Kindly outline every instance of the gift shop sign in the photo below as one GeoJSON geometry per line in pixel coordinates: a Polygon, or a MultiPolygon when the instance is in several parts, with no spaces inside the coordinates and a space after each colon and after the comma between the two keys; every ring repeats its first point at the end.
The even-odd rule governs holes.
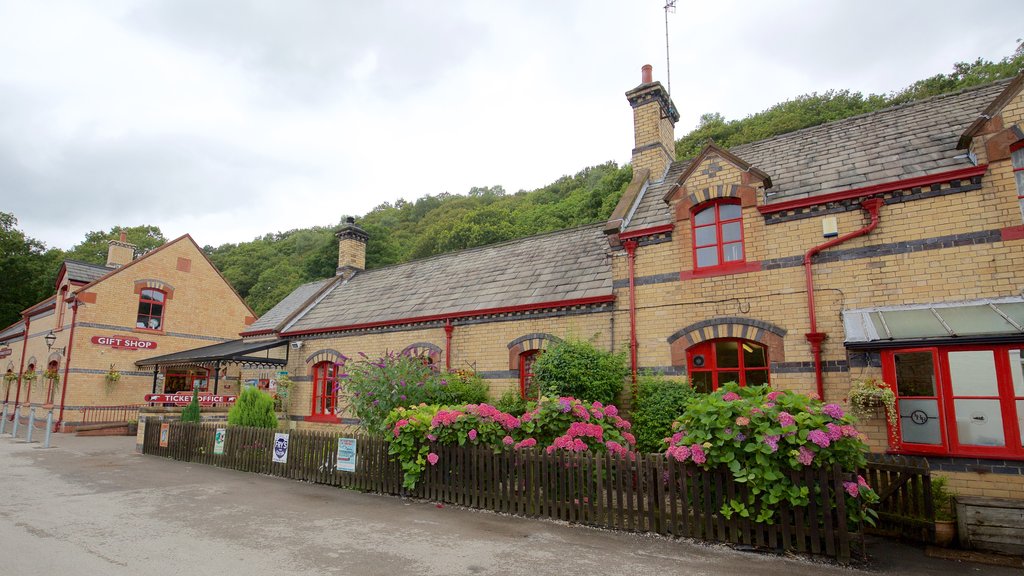
{"type": "Polygon", "coordinates": [[[110,347],[121,350],[153,350],[157,348],[157,342],[144,340],[135,337],[127,336],[92,336],[91,341],[94,345],[110,347]]]}
{"type": "MultiPolygon", "coordinates": [[[[192,394],[188,393],[180,394],[175,394],[148,394],[144,396],[145,402],[169,404],[186,405],[192,401],[192,394]]],[[[218,395],[210,394],[200,394],[198,402],[202,405],[211,405],[215,403],[226,404],[234,403],[237,399],[237,396],[218,395]]]]}

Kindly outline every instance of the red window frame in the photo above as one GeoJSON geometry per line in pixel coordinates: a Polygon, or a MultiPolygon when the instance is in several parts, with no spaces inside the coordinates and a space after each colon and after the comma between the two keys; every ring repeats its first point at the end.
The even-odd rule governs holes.
{"type": "Polygon", "coordinates": [[[737,383],[744,388],[747,384],[747,375],[752,372],[765,372],[765,384],[770,384],[770,359],[767,346],[756,341],[734,338],[721,338],[702,342],[687,349],[687,369],[692,387],[695,374],[704,373],[711,373],[711,391],[717,390],[720,385],[733,380],[720,381],[720,375],[724,373],[738,373],[737,383]],[[734,342],[737,344],[738,366],[734,367],[718,367],[716,347],[718,343],[734,342]],[[765,366],[746,366],[744,355],[741,351],[744,345],[755,346],[764,350],[765,366]],[[703,358],[702,364],[698,358],[703,358]]]}
{"type": "Polygon", "coordinates": [[[337,406],[338,392],[337,387],[338,365],[331,361],[323,361],[314,365],[312,369],[312,389],[311,420],[330,422],[336,422],[340,421],[335,412],[337,406]]]}
{"type": "Polygon", "coordinates": [[[746,263],[745,234],[743,223],[742,207],[739,200],[733,199],[721,199],[701,204],[692,209],[691,219],[691,247],[693,267],[694,271],[725,270],[741,267],[746,263]],[[698,250],[716,247],[717,264],[700,266],[698,259],[698,250]],[[739,230],[739,240],[725,241],[723,237],[723,227],[729,224],[738,224],[739,230]],[[714,228],[714,243],[698,244],[698,231],[714,228]],[[721,214],[722,206],[736,206],[740,212],[739,218],[722,219],[721,214]],[[725,261],[725,247],[739,245],[741,256],[738,260],[725,261]],[[697,224],[697,216],[708,211],[713,211],[714,220],[705,224],[697,224]]]}
{"type": "Polygon", "coordinates": [[[523,351],[519,356],[519,387],[521,398],[528,400],[537,400],[540,392],[535,389],[531,392],[530,388],[533,383],[534,374],[532,368],[534,363],[542,351],[542,349],[523,351]]]}
{"type": "MultiPolygon", "coordinates": [[[[936,392],[939,406],[941,445],[926,445],[901,442],[901,432],[899,426],[894,427],[888,423],[892,452],[932,454],[956,457],[973,457],[1024,460],[1024,447],[1018,422],[1017,401],[1024,401],[1024,395],[1017,395],[1013,387],[1013,368],[1010,363],[1010,350],[1021,350],[1024,355],[1024,343],[1004,345],[982,345],[897,349],[883,352],[883,377],[892,387],[897,396],[897,410],[899,410],[899,392],[896,378],[894,356],[899,353],[930,351],[934,354],[934,367],[936,371],[936,392]],[[1003,446],[966,445],[961,443],[955,404],[956,399],[995,399],[999,401],[1000,415],[1002,420],[1003,446]],[[975,352],[992,352],[996,378],[996,395],[954,395],[950,369],[949,352],[975,352]]],[[[902,423],[902,413],[897,420],[902,423]]]]}
{"type": "Polygon", "coordinates": [[[199,369],[181,370],[167,370],[164,377],[163,393],[189,393],[193,391],[205,392],[209,390],[209,369],[197,368],[199,369]],[[168,388],[173,383],[181,383],[186,384],[183,386],[175,386],[168,388]]]}
{"type": "Polygon", "coordinates": [[[165,327],[164,320],[166,313],[167,293],[162,290],[154,288],[145,288],[139,292],[139,301],[136,325],[136,330],[144,330],[156,332],[163,332],[165,327]],[[149,297],[147,293],[158,293],[162,297],[159,300],[149,297]],[[157,327],[151,327],[152,321],[155,317],[158,323],[157,327]],[[153,312],[153,306],[159,306],[159,314],[153,312]]]}

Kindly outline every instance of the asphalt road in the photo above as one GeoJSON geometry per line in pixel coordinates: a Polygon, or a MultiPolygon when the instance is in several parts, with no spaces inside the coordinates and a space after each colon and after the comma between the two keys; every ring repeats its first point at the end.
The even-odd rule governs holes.
{"type": "MultiPolygon", "coordinates": [[[[63,435],[55,437],[56,448],[46,449],[0,436],[0,576],[65,574],[154,576],[171,575],[391,575],[516,574],[574,576],[651,574],[792,576],[796,574],[849,575],[865,572],[832,565],[670,539],[611,532],[554,522],[531,520],[350,491],[134,454],[134,437],[81,438],[63,435]]],[[[950,574],[1020,575],[1020,571],[925,558],[919,549],[887,546],[869,572],[905,575],[950,574]]]]}

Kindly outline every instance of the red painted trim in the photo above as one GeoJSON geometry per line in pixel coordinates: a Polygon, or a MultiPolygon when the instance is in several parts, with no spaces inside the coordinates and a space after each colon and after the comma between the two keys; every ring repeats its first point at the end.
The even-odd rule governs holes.
{"type": "Polygon", "coordinates": [[[761,261],[754,261],[750,262],[742,262],[737,265],[729,265],[703,269],[699,270],[685,270],[680,272],[680,280],[690,280],[730,275],[761,271],[763,268],[761,261]]]}
{"type": "MultiPolygon", "coordinates": [[[[27,347],[27,343],[29,336],[29,332],[31,320],[30,316],[24,316],[25,327],[23,341],[23,348],[17,384],[15,404],[15,412],[19,404],[21,387],[26,357],[27,347]]],[[[15,415],[12,413],[10,420],[13,421],[15,415]]]]}
{"type": "Polygon", "coordinates": [[[1001,229],[1001,240],[1004,241],[1017,240],[1024,239],[1024,225],[1008,227],[1001,229]]]}
{"type": "Polygon", "coordinates": [[[446,370],[450,372],[451,370],[451,345],[454,328],[449,318],[444,328],[446,341],[446,350],[445,354],[446,358],[446,370]]]}
{"type": "Polygon", "coordinates": [[[73,298],[72,303],[72,315],[71,324],[65,359],[64,358],[65,365],[59,413],[57,422],[54,423],[53,431],[58,431],[63,421],[63,418],[68,381],[68,376],[71,363],[74,340],[74,336],[77,319],[77,313],[79,306],[79,302],[77,298],[73,298]]]}
{"type": "Polygon", "coordinates": [[[821,343],[828,337],[826,333],[818,332],[816,322],[812,262],[813,256],[827,249],[873,231],[879,224],[879,211],[884,202],[881,198],[864,199],[861,203],[862,208],[868,211],[871,217],[870,223],[864,227],[811,248],[805,255],[803,261],[804,266],[810,329],[805,336],[811,346],[814,358],[816,383],[819,399],[824,400],[823,369],[821,359],[821,343]]]}
{"type": "Polygon", "coordinates": [[[629,240],[623,244],[627,253],[628,263],[629,291],[630,344],[631,379],[632,395],[634,402],[638,396],[638,388],[637,371],[638,367],[637,356],[636,315],[635,272],[635,254],[637,246],[637,240],[629,240]]]}
{"type": "Polygon", "coordinates": [[[669,233],[674,230],[674,224],[668,224],[666,225],[656,226],[633,231],[620,233],[619,236],[620,240],[624,240],[633,239],[645,236],[669,233]]]}
{"type": "Polygon", "coordinates": [[[960,179],[984,175],[989,165],[983,165],[890,182],[805,198],[796,199],[758,207],[758,211],[763,214],[768,214],[839,201],[859,198],[887,192],[918,187],[960,179]]]}
{"type": "Polygon", "coordinates": [[[274,329],[264,329],[260,330],[247,332],[243,332],[239,333],[240,336],[245,337],[256,336],[270,334],[274,333],[274,329]]]}
{"type": "Polygon", "coordinates": [[[340,418],[336,416],[328,415],[310,415],[304,417],[304,421],[316,423],[322,423],[337,424],[341,422],[340,418]]]}
{"type": "Polygon", "coordinates": [[[298,331],[281,332],[279,336],[286,337],[341,331],[375,328],[444,320],[451,320],[470,317],[513,313],[553,308],[558,308],[615,302],[615,295],[593,297],[496,308],[441,314],[384,321],[310,329],[298,331]]]}
{"type": "Polygon", "coordinates": [[[1022,140],[1010,145],[1009,149],[1011,153],[1023,148],[1024,148],[1024,140],[1022,140]]]}

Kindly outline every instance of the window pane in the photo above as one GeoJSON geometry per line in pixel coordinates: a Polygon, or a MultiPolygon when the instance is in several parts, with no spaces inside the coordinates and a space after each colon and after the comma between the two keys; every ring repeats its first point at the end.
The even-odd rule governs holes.
{"type": "Polygon", "coordinates": [[[147,302],[143,302],[139,304],[139,308],[138,313],[141,317],[141,315],[147,315],[145,316],[151,315],[152,304],[147,302]]]}
{"type": "Polygon", "coordinates": [[[723,245],[723,252],[725,262],[739,261],[743,260],[743,247],[742,243],[733,243],[723,245]]]}
{"type": "Polygon", "coordinates": [[[715,221],[714,208],[713,206],[701,211],[694,215],[694,224],[697,225],[710,224],[715,221]]]}
{"type": "Polygon", "coordinates": [[[1005,446],[1004,432],[999,400],[989,400],[955,399],[954,404],[959,443],[967,445],[982,446],[1005,446]]]}
{"type": "Polygon", "coordinates": [[[699,227],[695,229],[695,242],[697,246],[705,246],[717,244],[717,240],[715,230],[715,226],[705,226],[703,227],[699,227]]]}
{"type": "Polygon", "coordinates": [[[740,218],[742,214],[742,209],[740,205],[736,204],[721,204],[719,207],[719,216],[720,220],[728,220],[740,218]]]}
{"type": "Polygon", "coordinates": [[[745,342],[741,344],[744,352],[743,357],[745,368],[768,367],[765,348],[756,344],[745,342]]]}
{"type": "Polygon", "coordinates": [[[909,443],[942,445],[937,400],[917,400],[901,399],[898,403],[898,408],[900,415],[901,436],[903,441],[909,443]]]}
{"type": "MultiPolygon", "coordinates": [[[[734,341],[723,341],[715,343],[716,357],[716,368],[734,368],[739,367],[738,342],[734,341]]],[[[720,383],[725,381],[719,379],[720,383]]]]}
{"type": "Polygon", "coordinates": [[[706,372],[695,372],[691,374],[691,385],[694,390],[701,393],[710,393],[712,390],[712,373],[704,371],[706,372]]]}
{"type": "Polygon", "coordinates": [[[935,396],[934,367],[931,352],[914,352],[912,353],[899,353],[894,355],[898,394],[903,397],[910,396],[935,396]]]}
{"type": "Polygon", "coordinates": [[[1010,368],[1012,376],[1014,395],[1018,397],[1024,396],[1024,361],[1021,350],[1009,350],[1010,362],[1010,368]]]}
{"type": "Polygon", "coordinates": [[[717,247],[713,246],[708,248],[700,248],[696,250],[697,258],[697,267],[705,267],[718,265],[718,260],[717,247]]]}
{"type": "Polygon", "coordinates": [[[1016,404],[1019,434],[1022,442],[1022,446],[1024,446],[1024,400],[1017,400],[1016,404]]]}
{"type": "Polygon", "coordinates": [[[929,309],[916,309],[912,310],[887,311],[878,313],[884,317],[885,322],[894,338],[912,338],[942,336],[949,336],[949,333],[932,313],[929,309]]]}
{"type": "Polygon", "coordinates": [[[935,310],[951,328],[955,332],[959,335],[976,334],[986,334],[1016,332],[1015,328],[987,305],[983,306],[972,306],[937,308],[935,310]]]}
{"type": "Polygon", "coordinates": [[[739,383],[739,372],[732,371],[728,372],[718,372],[718,386],[720,387],[725,384],[730,383],[739,383]]]}
{"type": "Polygon", "coordinates": [[[769,380],[767,370],[754,370],[746,372],[746,386],[755,386],[768,384],[769,380]]]}
{"type": "Polygon", "coordinates": [[[723,242],[741,241],[741,236],[742,226],[740,222],[726,223],[722,227],[722,236],[723,242]]]}
{"type": "Polygon", "coordinates": [[[948,353],[951,382],[954,396],[998,396],[994,356],[992,351],[964,351],[948,353]]]}
{"type": "Polygon", "coordinates": [[[145,299],[153,300],[159,302],[164,302],[164,293],[155,290],[147,289],[141,292],[141,297],[145,299]]]}
{"type": "Polygon", "coordinates": [[[159,317],[151,317],[147,320],[146,327],[155,330],[161,328],[161,322],[159,317]]]}

